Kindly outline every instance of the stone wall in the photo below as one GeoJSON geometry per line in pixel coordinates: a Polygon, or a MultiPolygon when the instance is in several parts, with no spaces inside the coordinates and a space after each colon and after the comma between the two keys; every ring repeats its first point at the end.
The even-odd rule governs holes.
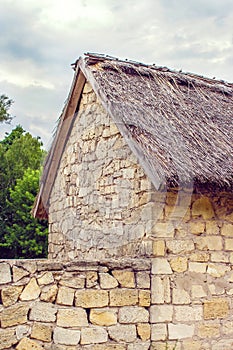
{"type": "Polygon", "coordinates": [[[111,260],[100,262],[86,262],[80,261],[63,263],[50,261],[0,261],[0,284],[1,294],[0,317],[1,324],[0,333],[0,349],[35,350],[61,350],[90,349],[95,350],[218,350],[233,350],[233,307],[232,303],[233,285],[233,272],[231,268],[233,259],[233,247],[223,252],[214,249],[210,242],[202,250],[194,251],[192,241],[180,241],[166,246],[163,240],[158,240],[154,245],[155,259],[131,259],[111,260]],[[168,247],[172,253],[166,253],[168,247]]]}

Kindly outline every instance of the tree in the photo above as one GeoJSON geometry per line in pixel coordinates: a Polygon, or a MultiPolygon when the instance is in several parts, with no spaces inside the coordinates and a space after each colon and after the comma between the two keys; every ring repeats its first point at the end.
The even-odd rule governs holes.
{"type": "Polygon", "coordinates": [[[24,173],[23,177],[17,180],[15,187],[10,189],[10,198],[8,201],[8,207],[12,214],[11,225],[7,225],[6,230],[5,240],[2,246],[7,252],[7,258],[21,258],[25,257],[30,258],[39,258],[47,256],[47,236],[48,232],[47,223],[45,220],[39,220],[32,217],[31,212],[36,195],[39,189],[39,181],[40,171],[28,168],[24,173]]]}
{"type": "Polygon", "coordinates": [[[38,189],[38,172],[41,167],[42,161],[46,153],[42,148],[42,144],[39,138],[34,138],[30,133],[26,132],[21,126],[17,126],[10,134],[6,136],[4,140],[0,141],[0,258],[33,257],[40,257],[45,256],[45,249],[39,238],[41,233],[45,244],[47,247],[47,242],[44,236],[47,230],[42,229],[40,225],[44,227],[45,223],[41,223],[35,220],[31,215],[31,207],[38,189]],[[27,171],[35,172],[33,176],[28,174],[27,171]],[[35,185],[35,176],[37,176],[37,188],[35,185]],[[29,196],[32,202],[28,202],[29,198],[23,196],[29,196]],[[33,231],[35,236],[33,239],[33,231]],[[28,185],[28,190],[25,189],[28,185]]]}
{"type": "Polygon", "coordinates": [[[12,117],[8,111],[12,104],[13,104],[13,100],[8,98],[6,95],[2,94],[1,96],[0,94],[0,122],[10,123],[12,119],[12,117]]]}

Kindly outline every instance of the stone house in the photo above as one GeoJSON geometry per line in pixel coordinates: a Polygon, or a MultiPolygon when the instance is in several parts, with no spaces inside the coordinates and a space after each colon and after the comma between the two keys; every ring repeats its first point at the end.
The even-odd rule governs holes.
{"type": "Polygon", "coordinates": [[[232,350],[233,346],[233,156],[233,129],[232,125],[233,85],[195,75],[171,71],[165,67],[157,67],[95,54],[87,54],[73,65],[75,72],[74,79],[66,105],[61,116],[56,135],[44,167],[40,190],[34,208],[34,215],[49,219],[49,261],[0,261],[0,349],[73,350],[232,350]]]}

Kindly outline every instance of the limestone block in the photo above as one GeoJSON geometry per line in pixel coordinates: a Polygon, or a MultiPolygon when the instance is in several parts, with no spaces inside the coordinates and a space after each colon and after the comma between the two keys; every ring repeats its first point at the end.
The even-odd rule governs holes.
{"type": "Polygon", "coordinates": [[[150,306],[151,302],[151,292],[148,290],[139,290],[139,306],[143,306],[146,307],[150,306]]]}
{"type": "Polygon", "coordinates": [[[149,340],[151,335],[151,328],[149,323],[138,323],[137,326],[137,333],[140,339],[144,341],[149,340]]]}
{"type": "Polygon", "coordinates": [[[222,238],[218,236],[208,236],[204,237],[196,237],[196,248],[202,250],[211,250],[215,251],[218,250],[222,250],[222,238]]]}
{"type": "Polygon", "coordinates": [[[179,339],[188,338],[192,338],[194,335],[195,326],[194,325],[180,324],[168,324],[168,333],[169,339],[179,339]]]}
{"type": "Polygon", "coordinates": [[[141,271],[136,273],[136,280],[137,288],[147,289],[148,288],[149,290],[150,286],[150,273],[149,271],[147,272],[141,271]]]}
{"type": "Polygon", "coordinates": [[[229,312],[229,304],[227,299],[221,298],[214,298],[216,299],[208,300],[204,301],[204,310],[203,308],[204,315],[204,319],[209,319],[224,318],[228,316],[229,312]]]}
{"type": "Polygon", "coordinates": [[[28,325],[18,325],[16,328],[16,338],[19,340],[30,335],[31,331],[31,327],[28,325]]]}
{"type": "Polygon", "coordinates": [[[174,272],[179,272],[177,273],[185,272],[187,270],[188,266],[187,262],[187,258],[183,257],[177,257],[172,259],[171,258],[170,265],[171,267],[174,272]]]}
{"type": "Polygon", "coordinates": [[[233,237],[233,224],[228,223],[224,223],[221,230],[221,234],[224,236],[231,237],[233,237]]]}
{"type": "Polygon", "coordinates": [[[136,305],[138,302],[138,291],[135,289],[112,289],[114,290],[110,290],[109,295],[110,293],[110,306],[125,306],[136,305]]]}
{"type": "Polygon", "coordinates": [[[193,221],[189,222],[190,231],[192,234],[199,235],[205,232],[205,223],[198,220],[199,221],[193,221]]]}
{"type": "Polygon", "coordinates": [[[37,283],[36,279],[33,277],[25,287],[21,295],[20,296],[20,300],[25,301],[33,300],[38,298],[41,292],[41,290],[37,283]]]}
{"type": "Polygon", "coordinates": [[[15,336],[15,330],[13,329],[0,329],[0,349],[3,350],[10,348],[13,345],[17,343],[17,340],[15,336]]]}
{"type": "Polygon", "coordinates": [[[194,245],[193,240],[174,240],[170,241],[167,241],[166,243],[168,251],[174,254],[187,253],[192,252],[194,249],[194,245]]]}
{"type": "Polygon", "coordinates": [[[209,260],[209,254],[204,252],[199,252],[197,253],[192,253],[190,256],[190,261],[203,262],[208,262],[209,260]]]}
{"type": "Polygon", "coordinates": [[[17,282],[26,276],[30,275],[28,274],[30,273],[23,268],[14,266],[13,266],[12,270],[13,274],[13,282],[17,282]]]}
{"type": "Polygon", "coordinates": [[[182,322],[186,322],[201,321],[203,317],[203,313],[202,306],[175,306],[174,309],[174,317],[175,321],[182,322]]]}
{"type": "Polygon", "coordinates": [[[204,289],[202,285],[192,285],[191,290],[191,295],[193,299],[197,298],[199,298],[197,299],[202,298],[207,296],[207,294],[204,289]]]}
{"type": "Polygon", "coordinates": [[[77,345],[79,343],[80,339],[80,330],[75,330],[58,327],[55,327],[53,335],[53,339],[55,344],[73,345],[77,345]]]}
{"type": "Polygon", "coordinates": [[[91,288],[97,285],[98,281],[98,275],[96,271],[88,271],[86,274],[86,286],[87,288],[91,288]]]}
{"type": "Polygon", "coordinates": [[[81,330],[81,339],[80,343],[83,344],[90,344],[103,343],[107,342],[108,338],[108,334],[106,330],[102,327],[96,326],[91,326],[93,327],[83,328],[81,330]]]}
{"type": "Polygon", "coordinates": [[[53,329],[52,325],[50,325],[48,324],[35,322],[33,325],[31,334],[31,338],[37,339],[46,342],[50,342],[52,339],[52,329],[53,329]]]}
{"type": "Polygon", "coordinates": [[[129,344],[127,350],[149,350],[150,346],[150,342],[148,341],[146,342],[140,342],[129,344]]]}
{"type": "Polygon", "coordinates": [[[57,301],[56,299],[57,304],[72,306],[73,305],[74,297],[75,290],[71,288],[63,286],[61,286],[60,288],[59,286],[57,297],[57,301]]]}
{"type": "Polygon", "coordinates": [[[173,306],[171,305],[152,305],[150,308],[150,319],[151,323],[157,323],[170,322],[172,321],[173,313],[173,306]]]}
{"type": "Polygon", "coordinates": [[[209,235],[218,235],[220,231],[220,229],[217,222],[215,221],[206,221],[206,234],[209,235]]]}
{"type": "Polygon", "coordinates": [[[117,342],[125,342],[129,343],[135,341],[137,337],[136,328],[136,326],[134,325],[122,325],[117,324],[119,325],[111,326],[108,328],[109,338],[117,342]]]}
{"type": "Polygon", "coordinates": [[[108,292],[109,291],[101,290],[95,290],[89,289],[91,290],[77,290],[75,294],[75,306],[79,306],[85,308],[95,308],[107,306],[109,301],[108,292]]]}
{"type": "Polygon", "coordinates": [[[211,262],[208,266],[207,273],[211,275],[213,277],[221,277],[225,276],[226,272],[230,271],[230,267],[225,265],[215,264],[211,264],[211,262]]]}
{"type": "Polygon", "coordinates": [[[165,254],[165,241],[161,240],[157,241],[154,241],[153,244],[153,255],[156,256],[164,256],[165,254]]]}
{"type": "Polygon", "coordinates": [[[11,286],[3,288],[1,294],[2,302],[5,307],[7,307],[16,303],[23,288],[23,286],[11,286]]]}
{"type": "Polygon", "coordinates": [[[226,321],[223,325],[222,329],[224,334],[229,335],[233,335],[233,321],[226,321]]]}
{"type": "Polygon", "coordinates": [[[125,324],[131,323],[129,324],[140,323],[145,322],[145,323],[149,321],[149,314],[147,310],[145,308],[136,306],[127,306],[119,309],[119,322],[125,324]]]}
{"type": "Polygon", "coordinates": [[[225,249],[231,251],[233,251],[233,239],[231,238],[227,239],[225,239],[225,249]]]}
{"type": "MultiPolygon", "coordinates": [[[[150,350],[181,350],[181,343],[176,341],[170,341],[166,340],[164,343],[164,341],[160,342],[161,341],[152,342],[150,350]]],[[[186,350],[186,348],[184,349],[186,350]]],[[[199,348],[198,350],[200,350],[199,348]]]]}
{"type": "Polygon", "coordinates": [[[233,348],[233,340],[231,339],[222,339],[224,340],[219,340],[215,342],[212,342],[212,346],[211,350],[232,350],[233,348]]]}
{"type": "MultiPolygon", "coordinates": [[[[181,343],[183,343],[183,349],[194,350],[198,350],[203,349],[207,350],[207,348],[202,347],[201,343],[200,341],[190,340],[185,340],[181,343]]],[[[208,350],[210,350],[209,348],[208,350]]]]}
{"type": "Polygon", "coordinates": [[[153,229],[153,236],[156,237],[166,238],[170,237],[170,238],[174,237],[174,228],[171,224],[163,223],[156,223],[156,224],[153,229]]]}
{"type": "Polygon", "coordinates": [[[213,262],[219,262],[228,263],[229,261],[229,255],[227,253],[223,252],[214,252],[212,253],[211,254],[211,259],[209,259],[213,262]]]}
{"type": "Polygon", "coordinates": [[[110,289],[114,288],[118,286],[118,281],[113,276],[108,273],[99,273],[100,283],[100,287],[103,289],[110,289]]]}
{"type": "Polygon", "coordinates": [[[198,327],[198,336],[205,339],[207,338],[211,338],[220,336],[220,325],[218,324],[200,324],[198,327]]]}
{"type": "Polygon", "coordinates": [[[206,263],[196,262],[189,262],[189,270],[190,272],[201,273],[206,273],[207,268],[207,264],[206,263]]]}
{"type": "Polygon", "coordinates": [[[173,288],[172,291],[172,300],[173,304],[189,304],[190,302],[190,297],[188,292],[183,289],[179,289],[173,288]]]}
{"type": "Polygon", "coordinates": [[[102,308],[100,309],[91,309],[90,314],[90,322],[95,325],[102,326],[106,326],[115,325],[117,322],[117,315],[115,310],[113,309],[108,309],[102,308]]]}
{"type": "Polygon", "coordinates": [[[20,324],[26,323],[27,321],[27,316],[29,309],[29,305],[24,303],[23,304],[19,303],[17,304],[2,310],[1,317],[1,327],[4,328],[17,325],[20,324]]]}
{"type": "MultiPolygon", "coordinates": [[[[87,345],[85,346],[85,350],[125,350],[127,349],[127,345],[121,344],[107,343],[97,344],[87,345]]],[[[67,349],[70,350],[74,350],[72,349],[67,349]]],[[[76,349],[77,348],[73,349],[76,350],[76,349]]],[[[65,349],[60,349],[63,350],[65,349]]],[[[58,350],[57,348],[56,350],[58,350]]]]}
{"type": "Polygon", "coordinates": [[[77,276],[67,276],[64,278],[63,276],[62,278],[59,282],[59,285],[68,287],[73,288],[79,289],[84,288],[85,284],[85,277],[84,275],[81,275],[77,276]]]}
{"type": "Polygon", "coordinates": [[[5,284],[11,282],[11,272],[10,265],[6,263],[0,263],[0,284],[5,284]]]}
{"type": "Polygon", "coordinates": [[[117,280],[120,284],[121,287],[129,288],[133,288],[135,287],[135,283],[134,272],[125,270],[113,270],[112,273],[113,275],[117,280]]]}
{"type": "Polygon", "coordinates": [[[192,206],[192,215],[194,218],[197,217],[201,217],[206,220],[213,218],[215,215],[214,216],[214,211],[211,203],[208,197],[203,196],[195,201],[192,206]]]}
{"type": "Polygon", "coordinates": [[[163,258],[156,258],[152,259],[152,274],[172,274],[172,271],[169,263],[167,259],[163,258]]]}
{"type": "Polygon", "coordinates": [[[166,324],[153,324],[151,328],[151,340],[154,341],[164,340],[167,339],[167,328],[166,324]]]}
{"type": "Polygon", "coordinates": [[[152,296],[151,295],[152,303],[157,304],[170,303],[171,299],[170,292],[170,281],[169,277],[163,277],[163,278],[156,276],[152,276],[152,286],[151,290],[152,296]]]}
{"type": "Polygon", "coordinates": [[[49,271],[47,272],[46,272],[41,276],[37,278],[37,281],[40,286],[42,285],[46,285],[54,283],[54,281],[53,274],[49,271]]]}
{"type": "Polygon", "coordinates": [[[57,309],[56,306],[50,303],[41,302],[37,302],[32,306],[31,311],[29,317],[29,319],[33,321],[46,322],[55,322],[56,318],[57,309]]]}
{"type": "Polygon", "coordinates": [[[88,324],[87,315],[85,310],[81,308],[63,308],[58,310],[57,317],[57,325],[64,328],[69,327],[67,328],[78,327],[87,326],[88,324]]]}
{"type": "Polygon", "coordinates": [[[23,338],[16,347],[16,350],[43,350],[43,348],[35,341],[28,338],[23,338]]]}
{"type": "Polygon", "coordinates": [[[49,286],[45,286],[42,290],[40,297],[40,300],[52,303],[53,302],[56,300],[58,289],[57,285],[53,284],[55,285],[49,286]]]}

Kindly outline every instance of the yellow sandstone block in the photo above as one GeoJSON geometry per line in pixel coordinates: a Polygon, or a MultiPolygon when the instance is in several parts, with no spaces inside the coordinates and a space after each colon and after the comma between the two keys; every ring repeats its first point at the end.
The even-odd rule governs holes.
{"type": "Polygon", "coordinates": [[[210,319],[223,318],[228,316],[229,312],[229,305],[227,300],[223,298],[216,298],[214,299],[205,301],[204,304],[204,319],[210,319]]]}

